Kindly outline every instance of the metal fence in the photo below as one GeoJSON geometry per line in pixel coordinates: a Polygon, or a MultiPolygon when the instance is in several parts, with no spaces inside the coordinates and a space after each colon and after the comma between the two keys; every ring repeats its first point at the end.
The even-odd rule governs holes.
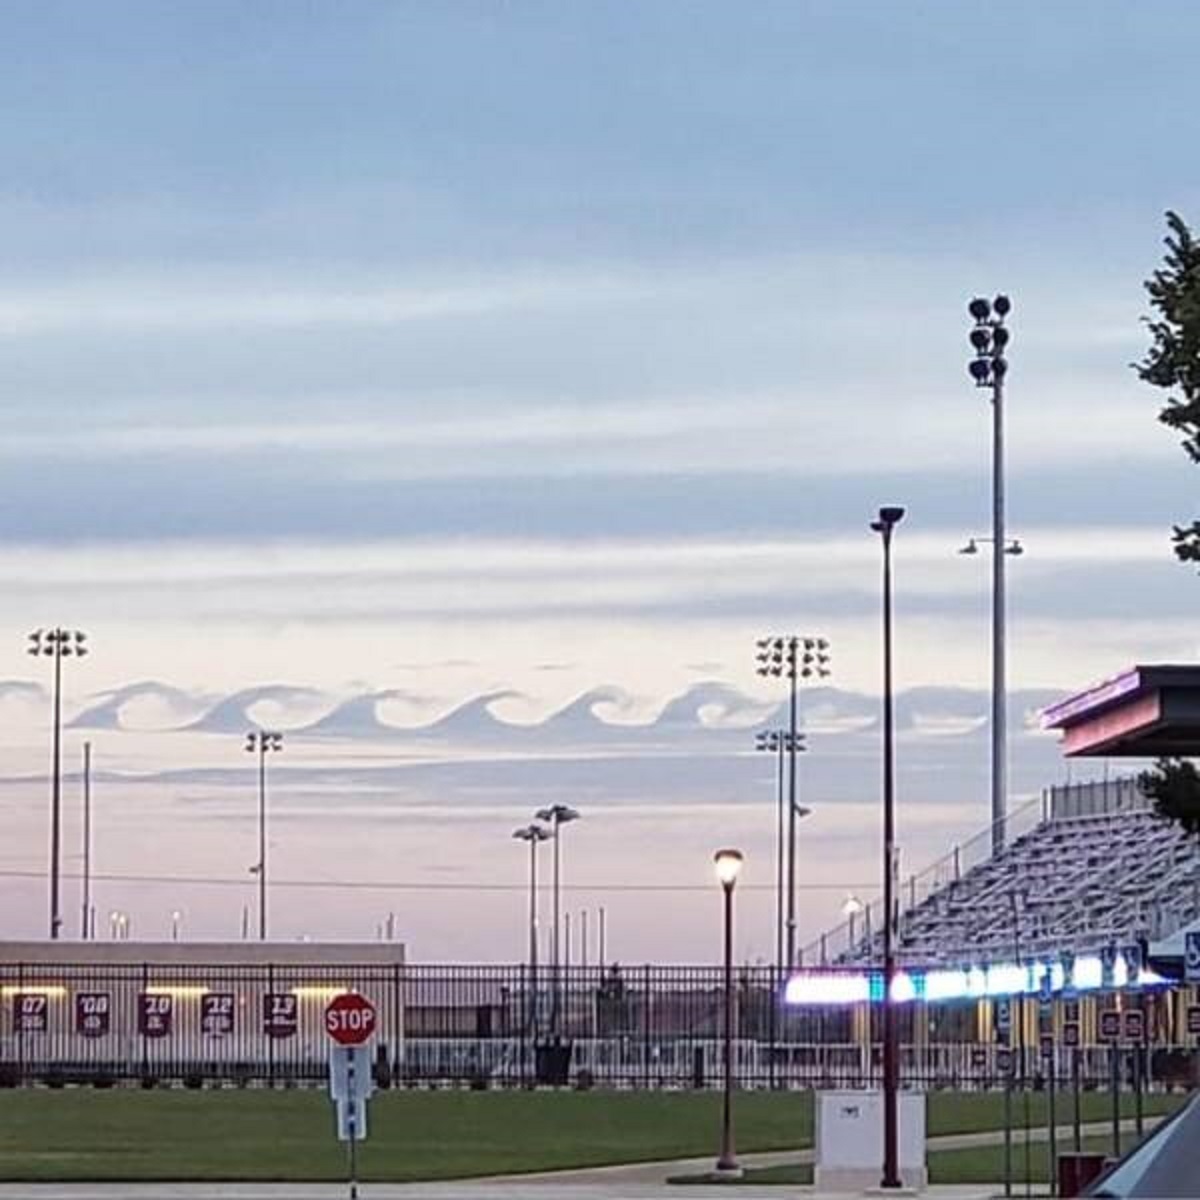
{"type": "MultiPolygon", "coordinates": [[[[371,997],[379,1017],[372,1049],[377,1082],[383,1086],[523,1087],[544,1084],[638,1088],[703,1088],[719,1083],[722,1027],[722,975],[719,967],[617,966],[532,971],[522,966],[214,966],[149,964],[0,965],[0,1084],[159,1082],[297,1085],[324,1081],[329,1048],[321,1016],[331,996],[350,989],[371,997]]],[[[800,1008],[782,1005],[782,975],[773,968],[742,968],[735,977],[734,1063],[740,1087],[865,1087],[879,1081],[879,1011],[868,1007],[800,1008]]],[[[999,1047],[980,1038],[973,1004],[930,1007],[913,1002],[899,1011],[905,1081],[920,1087],[997,1087],[1010,1069],[999,1047]]],[[[1134,1054],[1143,1054],[1144,1074],[1168,1083],[1190,1081],[1195,1057],[1190,1047],[1173,1045],[1167,1026],[1143,1051],[1096,1046],[1017,1047],[1011,1070],[1034,1087],[1052,1069],[1063,1080],[1078,1069],[1086,1086],[1107,1086],[1115,1054],[1123,1072],[1134,1054]]]]}

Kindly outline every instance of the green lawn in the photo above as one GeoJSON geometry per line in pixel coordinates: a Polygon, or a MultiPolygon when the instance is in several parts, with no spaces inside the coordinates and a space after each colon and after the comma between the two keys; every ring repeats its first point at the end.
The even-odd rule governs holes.
{"type": "MultiPolygon", "coordinates": [[[[927,1121],[927,1131],[930,1138],[947,1134],[982,1132],[1004,1128],[1004,1094],[993,1092],[971,1093],[931,1093],[927,1121]]],[[[1112,1105],[1107,1093],[1089,1092],[1081,1095],[1081,1113],[1083,1123],[1108,1121],[1111,1117],[1112,1105]]],[[[1143,1097],[1144,1111],[1148,1115],[1162,1114],[1175,1110],[1187,1097],[1182,1095],[1150,1094],[1143,1097]]],[[[1045,1093],[1030,1093],[1028,1097],[1030,1127],[1047,1126],[1048,1102],[1045,1093]]],[[[1073,1098],[1071,1093],[1056,1094],[1055,1111],[1058,1125],[1069,1125],[1073,1118],[1073,1098]]],[[[1012,1098],[1013,1121],[1016,1126],[1024,1126],[1026,1098],[1015,1092],[1012,1098]]],[[[1126,1093],[1121,1096],[1121,1109],[1123,1117],[1132,1118],[1136,1111],[1135,1096],[1126,1093]]]]}
{"type": "MultiPolygon", "coordinates": [[[[333,1180],[345,1177],[345,1148],[334,1139],[333,1108],[323,1093],[304,1091],[37,1091],[0,1091],[0,1179],[11,1181],[57,1180],[333,1180]]],[[[421,1180],[692,1156],[711,1152],[719,1132],[720,1096],[716,1093],[401,1092],[378,1093],[369,1106],[369,1137],[360,1152],[360,1176],[368,1180],[421,1180]]],[[[738,1097],[739,1142],[744,1150],[785,1148],[811,1141],[811,1101],[807,1094],[749,1093],[738,1097]]]]}
{"type": "MultiPolygon", "coordinates": [[[[1004,1153],[1002,1145],[931,1153],[929,1159],[930,1181],[937,1184],[986,1183],[1001,1181],[1004,1176],[1004,1153]]],[[[1035,1183],[1049,1182],[1049,1148],[1047,1143],[1032,1142],[1029,1147],[1028,1178],[1035,1183]]],[[[1026,1154],[1019,1130],[1014,1137],[1012,1160],[1013,1179],[1023,1185],[1026,1178],[1026,1154]]],[[[1083,1150],[1107,1155],[1112,1152],[1112,1139],[1108,1138],[1084,1138],[1083,1150]]],[[[1122,1151],[1131,1148],[1137,1141],[1135,1134],[1123,1134],[1122,1151]]],[[[1073,1151],[1074,1143],[1069,1139],[1058,1147],[1060,1153],[1073,1151]]]]}
{"type": "MultiPolygon", "coordinates": [[[[345,1150],[334,1138],[332,1106],[321,1091],[170,1091],[0,1090],[0,1180],[334,1180],[344,1176],[345,1150]]],[[[715,1148],[720,1112],[719,1093],[504,1092],[398,1091],[379,1093],[369,1107],[370,1138],[361,1148],[360,1172],[363,1179],[403,1181],[588,1166],[708,1155],[715,1148]]],[[[742,1152],[799,1148],[812,1144],[812,1099],[809,1093],[739,1093],[736,1104],[737,1142],[742,1152]]],[[[936,1093],[930,1096],[930,1134],[976,1131],[999,1127],[1004,1107],[1001,1095],[936,1093]]],[[[1085,1120],[1104,1120],[1109,1111],[1104,1095],[1086,1096],[1085,1120]]],[[[1170,1097],[1147,1097],[1147,1112],[1163,1110],[1170,1097]]],[[[1031,1098],[1032,1120],[1045,1120],[1040,1096],[1031,1098]]],[[[1065,1102],[1059,1109],[1060,1122],[1071,1118],[1065,1102]]],[[[1019,1121],[1024,1110],[1018,1097],[1014,1108],[1019,1121]]]]}

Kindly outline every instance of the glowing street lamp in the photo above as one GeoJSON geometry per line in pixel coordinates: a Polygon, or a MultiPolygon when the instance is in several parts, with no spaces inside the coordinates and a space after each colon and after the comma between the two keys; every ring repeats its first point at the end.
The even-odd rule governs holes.
{"type": "Polygon", "coordinates": [[[724,998],[723,1043],[723,1102],[720,1152],[716,1165],[717,1174],[727,1177],[740,1177],[742,1171],[735,1154],[732,1106],[733,1094],[733,1052],[732,1048],[734,1019],[733,958],[733,899],[734,889],[743,865],[743,855],[738,849],[721,849],[714,856],[715,871],[723,890],[724,926],[724,975],[723,986],[724,998]]]}

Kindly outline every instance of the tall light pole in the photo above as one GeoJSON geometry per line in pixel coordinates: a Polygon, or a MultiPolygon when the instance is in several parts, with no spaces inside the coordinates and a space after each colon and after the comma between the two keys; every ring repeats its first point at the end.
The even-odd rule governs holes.
{"type": "Polygon", "coordinates": [[[716,1173],[728,1177],[741,1177],[742,1171],[735,1154],[732,1105],[733,1099],[733,1033],[735,1016],[733,974],[733,897],[735,885],[743,864],[743,854],[737,849],[722,849],[714,855],[716,873],[723,890],[723,1011],[723,1096],[720,1150],[716,1165],[716,1173]]]}
{"type": "Polygon", "coordinates": [[[536,811],[535,819],[549,825],[553,846],[553,882],[552,893],[553,915],[552,947],[553,991],[552,1019],[555,1033],[558,1032],[560,1013],[561,940],[561,826],[581,818],[578,811],[564,804],[556,804],[536,811]]]}
{"type": "Polygon", "coordinates": [[[268,753],[281,751],[283,746],[283,735],[278,732],[259,730],[249,731],[246,735],[245,751],[258,756],[258,860],[251,870],[258,878],[259,940],[265,941],[267,937],[267,830],[266,807],[266,760],[268,753]]]}
{"type": "Polygon", "coordinates": [[[61,692],[62,660],[70,656],[81,657],[87,654],[86,633],[56,627],[49,630],[39,629],[29,634],[28,654],[35,656],[48,656],[54,659],[52,758],[51,825],[49,876],[49,935],[51,939],[59,939],[62,923],[60,896],[61,856],[61,692]]]}
{"type": "Polygon", "coordinates": [[[881,1188],[901,1188],[898,1164],[898,1106],[899,1064],[894,1005],[892,995],[896,971],[895,952],[895,885],[896,881],[893,676],[892,647],[892,584],[891,545],[894,528],[904,516],[904,508],[896,506],[880,507],[877,521],[871,522],[871,529],[880,534],[883,552],[883,836],[884,978],[882,1007],[884,1130],[884,1149],[881,1188]]]}
{"type": "MultiPolygon", "coordinates": [[[[776,785],[777,808],[776,812],[775,951],[775,965],[781,972],[786,964],[784,941],[785,919],[785,893],[787,833],[785,794],[785,762],[788,757],[806,750],[804,734],[793,735],[786,729],[772,729],[757,733],[755,739],[755,751],[773,753],[777,760],[776,785]]],[[[811,810],[799,805],[797,812],[798,817],[807,816],[811,810]]]]}
{"type": "Polygon", "coordinates": [[[94,937],[94,921],[91,910],[91,860],[92,840],[91,817],[91,742],[85,741],[83,745],[83,811],[82,856],[83,860],[81,898],[81,940],[89,940],[94,937]]]}
{"type": "Polygon", "coordinates": [[[786,932],[785,965],[789,969],[796,965],[796,827],[798,818],[803,815],[797,804],[797,755],[804,737],[798,734],[798,687],[800,680],[829,677],[829,644],[827,639],[786,635],[758,639],[756,646],[756,670],[760,676],[772,678],[787,677],[789,685],[787,845],[786,880],[786,932]]]}
{"type": "MultiPolygon", "coordinates": [[[[997,295],[993,301],[978,297],[971,300],[968,310],[975,323],[968,336],[976,356],[968,368],[977,387],[990,390],[993,413],[992,495],[993,519],[992,543],[994,547],[1007,547],[1005,522],[1004,388],[1008,365],[1005,353],[1011,336],[1004,323],[1012,303],[1006,295],[997,295]]],[[[991,809],[993,854],[999,853],[1006,841],[1007,775],[1006,596],[1006,553],[993,553],[992,633],[992,718],[991,809]]]]}
{"type": "Polygon", "coordinates": [[[528,955],[530,978],[530,999],[529,1022],[531,1029],[536,1029],[537,1007],[538,934],[537,877],[537,848],[541,843],[550,839],[552,834],[541,824],[532,823],[513,831],[513,838],[527,842],[530,848],[529,873],[528,955]]]}

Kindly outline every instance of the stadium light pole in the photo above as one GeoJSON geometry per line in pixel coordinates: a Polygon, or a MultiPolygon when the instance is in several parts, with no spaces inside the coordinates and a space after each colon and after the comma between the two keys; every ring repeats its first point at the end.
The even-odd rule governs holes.
{"type": "Polygon", "coordinates": [[[720,1151],[716,1164],[716,1173],[727,1178],[741,1177],[742,1170],[736,1159],[733,1122],[733,1031],[735,1014],[734,1006],[733,967],[733,901],[734,889],[743,864],[743,854],[737,849],[721,849],[714,856],[716,873],[723,890],[723,933],[724,943],[723,966],[723,1095],[720,1151]]]}
{"type": "Polygon", "coordinates": [[[92,839],[91,788],[91,742],[86,740],[83,744],[83,761],[82,798],[83,802],[81,916],[81,940],[87,941],[94,938],[94,919],[91,902],[92,839]]]}
{"type": "Polygon", "coordinates": [[[553,847],[553,879],[552,894],[553,916],[552,947],[553,991],[552,1020],[554,1032],[558,1033],[560,1016],[561,936],[561,825],[580,819],[580,813],[572,807],[560,803],[538,810],[535,814],[536,820],[549,826],[553,847]]]}
{"type": "Polygon", "coordinates": [[[800,680],[823,679],[830,675],[829,642],[824,638],[777,635],[758,639],[756,643],[756,671],[760,676],[768,678],[787,678],[789,682],[789,720],[787,733],[788,779],[786,879],[786,932],[785,965],[789,970],[796,965],[796,830],[798,818],[807,814],[797,804],[797,754],[806,748],[804,735],[798,733],[798,688],[800,680]]]}
{"type": "Polygon", "coordinates": [[[245,751],[258,756],[258,861],[250,872],[258,876],[259,941],[267,940],[267,872],[266,761],[268,753],[281,751],[283,746],[283,735],[278,732],[259,730],[249,731],[246,735],[245,751]]]}
{"type": "Polygon", "coordinates": [[[785,812],[785,756],[791,752],[794,741],[799,743],[794,747],[797,752],[804,751],[803,734],[794,740],[789,731],[782,729],[772,729],[757,733],[755,737],[755,749],[759,752],[768,752],[774,754],[777,761],[776,784],[776,826],[775,931],[775,965],[781,972],[785,964],[784,951],[784,910],[786,833],[785,812]]]}
{"type": "MultiPolygon", "coordinates": [[[[1011,310],[1011,300],[1005,295],[998,295],[991,301],[978,296],[969,302],[968,311],[974,322],[968,336],[975,355],[968,367],[976,387],[990,390],[993,415],[992,473],[993,547],[1008,547],[1005,529],[1006,512],[1004,430],[1004,388],[1008,365],[1005,353],[1011,336],[1004,321],[1011,310]]],[[[992,621],[991,820],[993,855],[1003,850],[1006,839],[1007,785],[1006,590],[1006,553],[993,553],[992,621]]]]}
{"type": "Polygon", "coordinates": [[[61,911],[61,844],[62,822],[61,787],[61,695],[62,659],[69,657],[82,657],[87,654],[87,635],[80,631],[56,627],[49,630],[39,628],[28,635],[29,640],[28,653],[33,656],[52,657],[54,662],[53,687],[51,821],[49,872],[49,935],[52,940],[59,939],[63,922],[61,911]]]}
{"type": "Polygon", "coordinates": [[[892,599],[892,560],[891,549],[893,530],[905,514],[904,508],[896,506],[880,507],[877,520],[871,523],[871,529],[880,535],[883,554],[882,604],[883,615],[883,862],[884,956],[882,1016],[883,1054],[884,1150],[881,1189],[902,1188],[898,1166],[898,1090],[899,1084],[897,1032],[892,994],[896,971],[895,952],[895,904],[894,889],[896,880],[892,599]]]}

